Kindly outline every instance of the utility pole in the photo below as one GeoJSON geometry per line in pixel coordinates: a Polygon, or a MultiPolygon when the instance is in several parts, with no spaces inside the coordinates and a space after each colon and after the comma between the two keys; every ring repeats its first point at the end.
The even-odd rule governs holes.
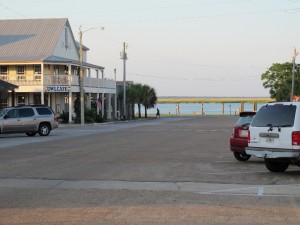
{"type": "Polygon", "coordinates": [[[83,127],[85,122],[84,120],[85,116],[84,118],[84,83],[83,79],[84,79],[83,71],[83,67],[82,44],[82,33],[81,29],[79,33],[80,37],[80,69],[80,80],[79,78],[80,84],[79,82],[80,90],[80,110],[81,120],[81,124],[83,127]]]}
{"type": "Polygon", "coordinates": [[[126,60],[128,59],[127,56],[126,49],[127,45],[124,41],[123,46],[123,51],[121,53],[121,59],[123,59],[123,118],[125,121],[127,116],[126,103],[126,60]]]}
{"type": "Polygon", "coordinates": [[[295,72],[295,64],[296,58],[298,54],[298,51],[297,53],[296,48],[294,48],[294,52],[292,60],[293,65],[292,70],[292,84],[291,93],[290,100],[292,103],[294,96],[294,88],[295,72]]]}
{"type": "Polygon", "coordinates": [[[81,126],[84,126],[85,122],[84,109],[84,82],[83,65],[83,58],[82,41],[82,34],[90,30],[97,29],[105,30],[104,29],[104,27],[96,27],[90,28],[82,32],[81,27],[80,25],[80,30],[79,34],[80,42],[79,52],[80,58],[80,70],[79,79],[80,97],[80,106],[81,122],[81,126]]]}
{"type": "MultiPolygon", "coordinates": [[[[114,103],[114,118],[115,120],[118,119],[117,108],[117,94],[115,94],[114,103]]],[[[115,82],[117,82],[116,67],[114,70],[114,76],[115,82]]]]}

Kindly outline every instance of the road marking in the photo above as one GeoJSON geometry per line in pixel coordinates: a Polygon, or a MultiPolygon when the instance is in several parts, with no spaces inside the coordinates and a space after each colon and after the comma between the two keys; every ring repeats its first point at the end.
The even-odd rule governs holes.
{"type": "Polygon", "coordinates": [[[264,186],[260,186],[258,189],[258,196],[263,196],[264,194],[264,186]]]}
{"type": "Polygon", "coordinates": [[[299,188],[300,184],[276,185],[260,185],[232,184],[201,183],[195,182],[150,182],[128,181],[104,181],[90,180],[86,181],[84,180],[80,181],[60,180],[34,179],[0,179],[0,189],[13,188],[23,188],[34,189],[38,188],[47,189],[80,190],[87,190],[91,189],[102,190],[121,190],[144,191],[163,191],[188,192],[203,195],[217,195],[248,196],[265,197],[269,196],[294,197],[300,198],[300,192],[299,188]]]}

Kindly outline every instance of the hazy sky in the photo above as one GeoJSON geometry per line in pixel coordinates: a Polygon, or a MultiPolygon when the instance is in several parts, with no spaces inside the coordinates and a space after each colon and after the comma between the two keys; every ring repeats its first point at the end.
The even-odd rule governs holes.
{"type": "MultiPolygon", "coordinates": [[[[83,44],[90,48],[88,55],[88,62],[105,67],[105,76],[113,79],[115,67],[117,71],[117,80],[123,80],[123,62],[120,58],[123,42],[128,43],[128,59],[126,63],[127,69],[127,80],[131,80],[137,83],[147,84],[156,89],[158,96],[268,96],[268,90],[264,89],[260,77],[273,63],[291,62],[294,46],[299,52],[300,48],[300,0],[132,0],[5,0],[0,0],[0,19],[51,18],[68,18],[72,28],[75,39],[79,39],[78,33],[80,24],[83,31],[104,26],[105,30],[96,29],[90,30],[83,34],[83,44]]],[[[299,63],[299,55],[295,62],[299,63]]]]}

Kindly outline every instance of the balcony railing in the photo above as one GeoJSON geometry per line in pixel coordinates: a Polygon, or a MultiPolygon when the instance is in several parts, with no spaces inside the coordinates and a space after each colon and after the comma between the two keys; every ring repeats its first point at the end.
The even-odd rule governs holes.
{"type": "MultiPolygon", "coordinates": [[[[75,75],[44,75],[44,79],[42,84],[42,75],[40,74],[30,74],[22,75],[24,74],[20,75],[0,75],[0,79],[16,85],[19,86],[41,86],[43,83],[43,86],[60,85],[80,86],[79,85],[79,76],[75,75]]],[[[117,83],[113,80],[105,79],[92,78],[84,77],[84,87],[99,88],[104,88],[115,89],[117,83]]]]}

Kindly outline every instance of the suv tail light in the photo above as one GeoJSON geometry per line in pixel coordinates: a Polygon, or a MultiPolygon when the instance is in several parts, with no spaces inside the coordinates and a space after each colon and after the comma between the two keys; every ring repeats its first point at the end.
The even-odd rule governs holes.
{"type": "Polygon", "coordinates": [[[300,147],[300,131],[296,131],[292,132],[292,145],[299,145],[300,147]]]}
{"type": "Polygon", "coordinates": [[[54,116],[54,121],[57,121],[57,117],[55,113],[54,116]]]}
{"type": "Polygon", "coordinates": [[[250,143],[250,130],[248,130],[248,143],[250,143]]]}
{"type": "Polygon", "coordinates": [[[244,127],[234,127],[233,136],[239,138],[247,138],[248,133],[248,129],[244,127]]]}

